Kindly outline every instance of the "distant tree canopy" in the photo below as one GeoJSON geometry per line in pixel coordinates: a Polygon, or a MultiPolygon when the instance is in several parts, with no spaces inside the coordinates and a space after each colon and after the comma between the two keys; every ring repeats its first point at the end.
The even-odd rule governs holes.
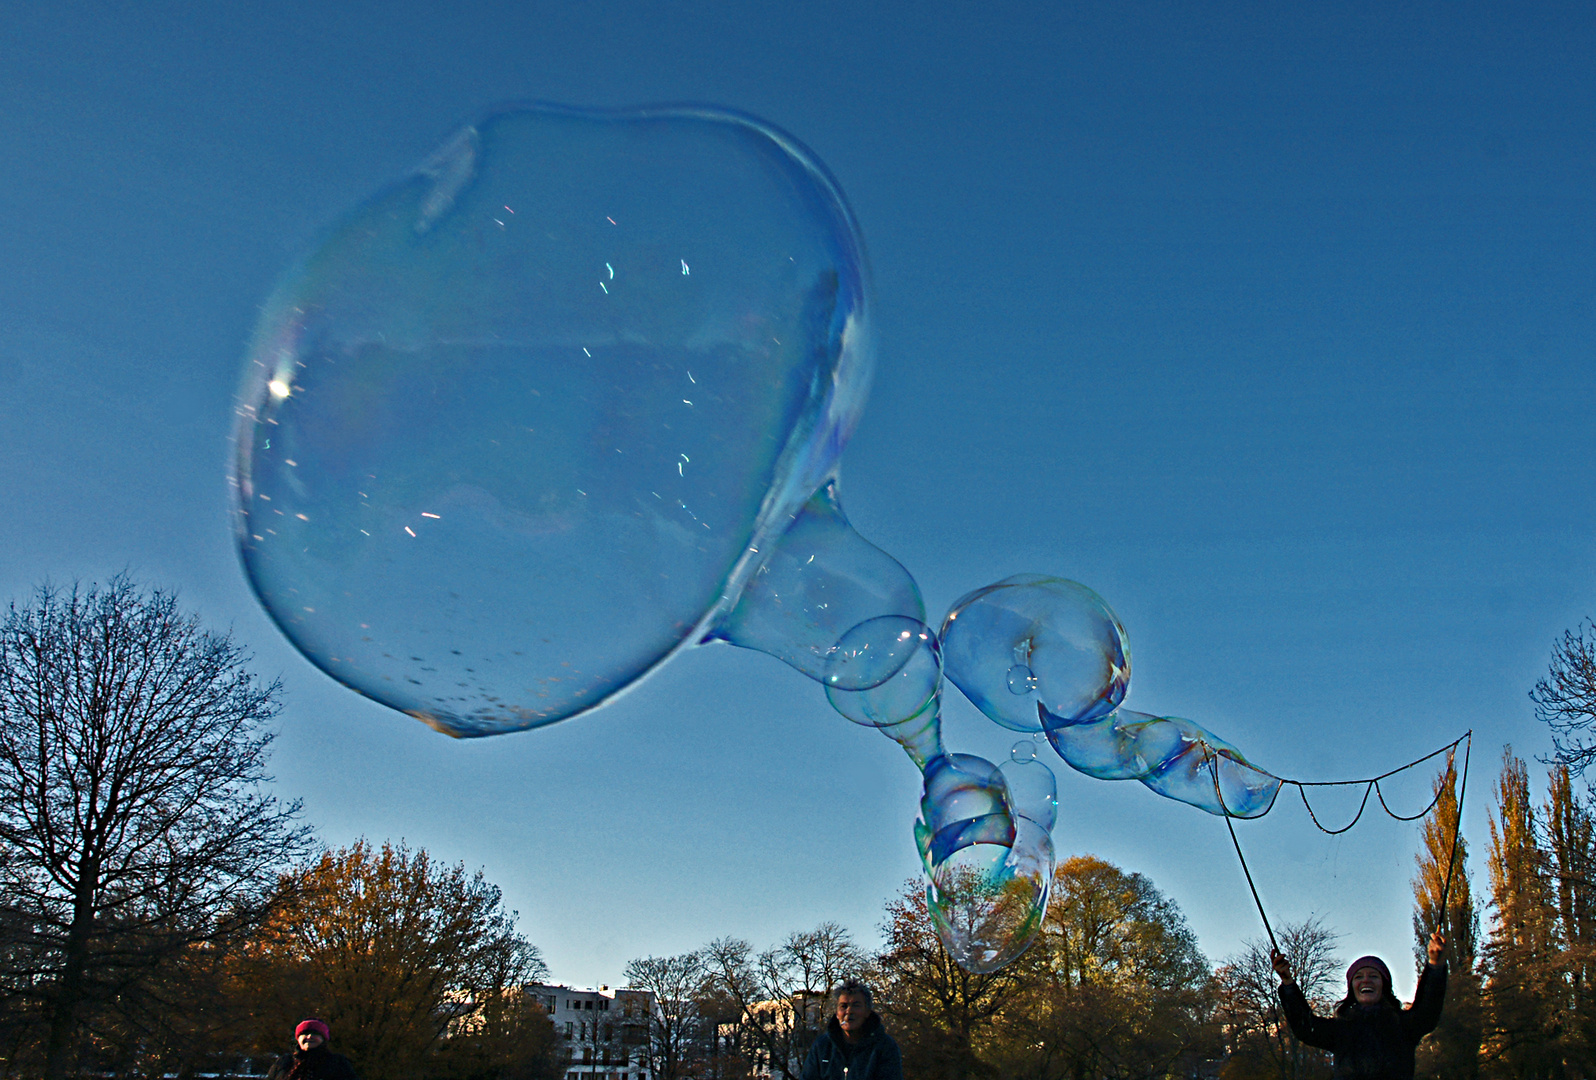
{"type": "Polygon", "coordinates": [[[627,966],[631,985],[656,990],[666,1015],[656,1022],[673,1033],[669,1054],[656,1052],[660,1077],[734,1080],[759,1075],[796,1080],[809,1047],[835,1007],[830,994],[844,978],[863,976],[875,991],[875,1006],[904,1053],[904,1075],[922,1080],[998,1077],[1034,1080],[1155,1080],[1185,1073],[1196,1059],[1215,1052],[1210,971],[1177,907],[1145,878],[1086,855],[1059,866],[1053,886],[1057,899],[1040,939],[1014,963],[988,975],[965,972],[943,948],[927,907],[923,881],[911,881],[887,904],[882,948],[870,956],[833,922],[787,936],[780,944],[758,952],[745,940],[726,938],[684,956],[640,959],[627,966]]]}
{"type": "Polygon", "coordinates": [[[40,587],[27,607],[10,606],[0,630],[0,944],[6,962],[0,980],[6,1011],[6,1060],[52,1080],[76,1071],[92,1045],[170,1045],[172,1006],[195,948],[220,944],[251,928],[268,911],[278,870],[303,848],[307,834],[295,824],[298,804],[284,805],[263,790],[278,687],[255,679],[230,637],[207,632],[167,591],[145,590],[123,575],[102,586],[40,587]]]}
{"type": "Polygon", "coordinates": [[[349,1056],[363,1075],[397,1079],[481,1074],[497,1045],[529,1039],[541,1045],[553,1041],[547,1020],[521,988],[548,975],[538,950],[516,932],[514,913],[504,909],[499,889],[460,866],[436,866],[426,852],[386,843],[378,850],[363,842],[323,853],[317,861],[281,879],[279,904],[232,961],[230,973],[234,996],[253,1001],[248,1038],[258,1049],[287,1048],[295,1023],[308,1014],[328,1020],[339,1051],[349,1056]]]}

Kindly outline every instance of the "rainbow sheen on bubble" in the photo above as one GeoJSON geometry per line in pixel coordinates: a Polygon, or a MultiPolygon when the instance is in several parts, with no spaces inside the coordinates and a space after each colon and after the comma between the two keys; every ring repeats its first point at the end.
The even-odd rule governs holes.
{"type": "Polygon", "coordinates": [[[784,530],[829,477],[862,405],[871,368],[863,249],[850,213],[826,170],[791,138],[752,119],[707,109],[597,113],[551,107],[495,111],[459,133],[418,170],[345,216],[276,287],[251,346],[237,434],[237,535],[243,563],[260,602],[304,655],[340,682],[455,735],[483,735],[547,724],[602,704],[706,631],[764,562],[758,549],[784,530]]]}
{"type": "Polygon", "coordinates": [[[903,616],[889,615],[870,619],[849,630],[834,646],[822,680],[829,701],[838,712],[858,724],[882,728],[894,726],[918,714],[931,703],[941,684],[940,646],[936,635],[921,622],[903,616]]]}
{"type": "Polygon", "coordinates": [[[1021,732],[1043,731],[1040,709],[1077,723],[1110,713],[1124,697],[1130,679],[1130,653],[1124,629],[1102,598],[1081,584],[1065,579],[1024,573],[967,594],[955,602],[943,622],[941,632],[947,677],[995,723],[1021,732]]]}
{"type": "Polygon", "coordinates": [[[914,840],[926,872],[928,908],[944,948],[967,971],[993,972],[1025,952],[1042,926],[1054,870],[1058,779],[1037,754],[1043,738],[1072,769],[1099,779],[1135,779],[1160,795],[1235,818],[1266,814],[1282,783],[1194,722],[1125,710],[1131,667],[1127,633],[1106,602],[1088,587],[1060,577],[1021,573],[961,596],[934,632],[914,576],[852,528],[840,502],[839,458],[862,410],[872,367],[869,284],[860,236],[840,191],[822,165],[791,137],[752,118],[713,109],[580,110],[543,106],[500,109],[462,130],[419,168],[340,219],[275,287],[250,348],[236,426],[236,529],[242,563],[261,604],[303,655],[345,685],[456,736],[490,735],[552,723],[609,702],[691,643],[724,642],[772,655],[819,683],[834,711],[897,742],[922,775],[914,840]],[[1025,733],[1000,764],[944,746],[941,714],[944,675],[1001,729],[1025,733]]]}

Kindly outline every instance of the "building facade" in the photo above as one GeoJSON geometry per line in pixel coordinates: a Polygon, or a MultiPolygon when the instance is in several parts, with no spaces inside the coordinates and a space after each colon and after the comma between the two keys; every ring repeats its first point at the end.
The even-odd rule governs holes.
{"type": "Polygon", "coordinates": [[[550,1018],[566,1062],[565,1080],[655,1080],[648,1067],[650,1025],[656,1005],[653,994],[645,990],[615,989],[601,985],[597,990],[545,984],[531,984],[525,989],[539,999],[550,1018]]]}

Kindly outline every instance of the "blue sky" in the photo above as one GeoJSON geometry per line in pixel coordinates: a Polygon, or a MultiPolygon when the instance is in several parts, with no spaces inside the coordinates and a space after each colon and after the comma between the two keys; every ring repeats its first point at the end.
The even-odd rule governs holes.
{"type": "MultiPolygon", "coordinates": [[[[225,479],[232,408],[247,337],[271,284],[325,223],[408,169],[484,105],[520,98],[602,107],[693,100],[747,110],[791,131],[825,160],[852,202],[874,264],[878,367],[872,400],[844,461],[844,503],[857,529],[912,570],[936,613],[965,591],[1023,570],[1076,578],[1103,594],[1128,628],[1136,664],[1129,706],[1197,719],[1282,776],[1361,776],[1477,731],[1466,831],[1483,852],[1489,783],[1504,741],[1533,756],[1550,748],[1526,697],[1557,635],[1596,609],[1596,380],[1595,17],[1587,5],[810,3],[60,4],[7,7],[0,27],[0,596],[130,568],[235,633],[287,688],[275,773],[329,843],[395,837],[487,870],[565,982],[615,982],[625,960],[735,934],[761,945],[830,917],[873,943],[883,903],[917,868],[910,835],[919,777],[894,745],[835,716],[816,686],[770,658],[721,646],[692,651],[606,711],[500,740],[450,741],[337,687],[293,653],[252,600],[232,550],[225,479]]],[[[1134,786],[1090,781],[1061,766],[1057,845],[1144,872],[1179,902],[1215,960],[1260,931],[1220,821],[1134,786]]],[[[1347,935],[1346,954],[1379,950],[1406,967],[1413,827],[1373,821],[1334,841],[1289,805],[1240,831],[1273,919],[1320,914],[1347,935]]],[[[952,747],[997,756],[1012,740],[959,703],[947,707],[952,747]]]]}

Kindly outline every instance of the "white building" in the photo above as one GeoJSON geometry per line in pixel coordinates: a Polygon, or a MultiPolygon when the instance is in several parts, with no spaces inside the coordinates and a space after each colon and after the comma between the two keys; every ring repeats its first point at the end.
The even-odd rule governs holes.
{"type": "Polygon", "coordinates": [[[655,1007],[654,995],[646,990],[599,988],[595,990],[533,983],[525,989],[539,999],[550,1018],[566,1060],[565,1080],[654,1080],[647,1067],[649,1026],[655,1007]]]}

